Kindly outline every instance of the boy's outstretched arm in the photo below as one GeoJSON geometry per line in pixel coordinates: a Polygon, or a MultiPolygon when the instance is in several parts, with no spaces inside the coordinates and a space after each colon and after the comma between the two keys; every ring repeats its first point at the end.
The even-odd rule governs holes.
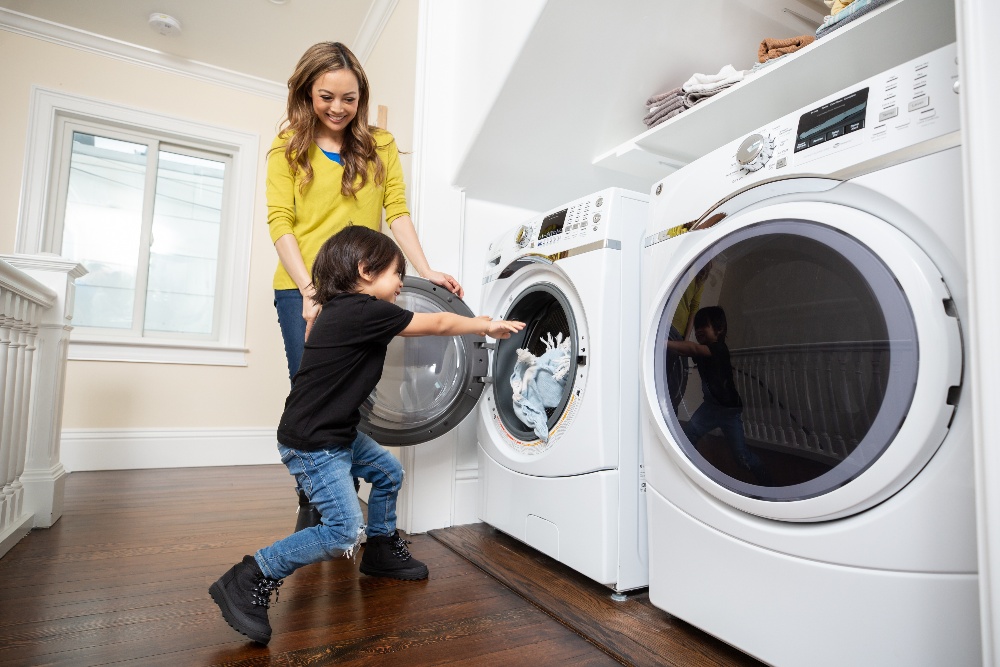
{"type": "Polygon", "coordinates": [[[486,336],[497,339],[504,339],[509,338],[511,334],[524,328],[524,323],[516,321],[492,320],[489,316],[467,317],[451,313],[414,313],[410,323],[399,335],[408,337],[413,336],[451,336],[472,334],[486,336]]]}
{"type": "Polygon", "coordinates": [[[711,356],[711,350],[706,346],[693,341],[671,341],[667,340],[667,350],[683,356],[711,356]]]}

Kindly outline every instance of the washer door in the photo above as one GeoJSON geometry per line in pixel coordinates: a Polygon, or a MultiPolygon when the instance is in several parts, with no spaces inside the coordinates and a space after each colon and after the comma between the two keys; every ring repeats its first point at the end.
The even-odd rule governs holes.
{"type": "MultiPolygon", "coordinates": [[[[371,436],[382,445],[399,446],[419,444],[441,436],[459,424],[475,407],[484,387],[483,380],[488,364],[484,337],[467,335],[450,337],[429,336],[421,337],[395,337],[388,347],[382,378],[370,396],[361,407],[361,420],[357,429],[371,436]]],[[[422,278],[406,276],[397,304],[416,313],[452,312],[465,316],[475,316],[463,301],[446,290],[422,278]]]]}
{"type": "Polygon", "coordinates": [[[732,218],[726,228],[708,233],[678,258],[680,272],[663,287],[647,336],[644,379],[654,418],[669,435],[667,448],[688,475],[711,494],[746,512],[785,520],[820,520],[851,514],[876,504],[909,482],[934,453],[947,431],[961,379],[961,341],[958,324],[940,273],[915,244],[883,220],[846,206],[808,202],[770,206],[732,218]],[[689,304],[700,296],[692,332],[683,343],[689,304]]]}

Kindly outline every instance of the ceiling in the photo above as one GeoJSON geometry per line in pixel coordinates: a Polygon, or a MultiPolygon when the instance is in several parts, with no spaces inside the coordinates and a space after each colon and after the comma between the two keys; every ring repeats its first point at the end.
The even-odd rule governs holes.
{"type": "Polygon", "coordinates": [[[206,64],[284,85],[303,51],[309,46],[320,41],[339,41],[345,43],[363,62],[398,0],[0,0],[1,8],[146,48],[174,57],[206,64]],[[163,36],[150,27],[149,18],[152,13],[168,14],[181,23],[181,33],[163,36]]]}

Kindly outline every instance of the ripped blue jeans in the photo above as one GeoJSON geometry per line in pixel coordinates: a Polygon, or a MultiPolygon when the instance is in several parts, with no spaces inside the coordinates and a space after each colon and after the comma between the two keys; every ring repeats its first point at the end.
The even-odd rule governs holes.
{"type": "Polygon", "coordinates": [[[322,516],[322,523],[299,531],[256,552],[255,559],[265,575],[273,579],[282,579],[304,565],[340,557],[352,558],[365,532],[368,536],[391,535],[396,529],[396,505],[404,474],[401,464],[394,456],[370,437],[360,432],[351,446],[311,451],[296,450],[277,444],[282,461],[322,516]],[[368,523],[366,527],[353,481],[356,476],[373,484],[368,504],[368,523]]]}

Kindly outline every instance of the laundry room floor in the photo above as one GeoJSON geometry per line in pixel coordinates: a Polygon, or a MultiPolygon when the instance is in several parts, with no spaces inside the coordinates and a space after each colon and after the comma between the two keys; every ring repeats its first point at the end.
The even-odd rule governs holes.
{"type": "Polygon", "coordinates": [[[358,571],[357,559],[311,564],[287,578],[268,614],[275,632],[267,648],[251,642],[228,627],[207,592],[210,584],[243,555],[286,535],[296,523],[294,487],[283,465],[76,472],[66,478],[65,513],[51,528],[32,531],[0,559],[0,666],[15,667],[98,665],[135,666],[370,665],[564,665],[599,667],[618,665],[734,666],[759,664],[724,644],[652,607],[643,592],[620,604],[610,600],[609,590],[481,523],[408,536],[413,554],[428,564],[431,577],[417,583],[365,576],[358,571]]]}
{"type": "Polygon", "coordinates": [[[625,602],[611,600],[611,590],[486,524],[479,523],[429,531],[429,535],[468,560],[512,591],[607,653],[620,663],[639,666],[751,667],[764,664],[653,606],[645,589],[629,594],[625,602]]]}

